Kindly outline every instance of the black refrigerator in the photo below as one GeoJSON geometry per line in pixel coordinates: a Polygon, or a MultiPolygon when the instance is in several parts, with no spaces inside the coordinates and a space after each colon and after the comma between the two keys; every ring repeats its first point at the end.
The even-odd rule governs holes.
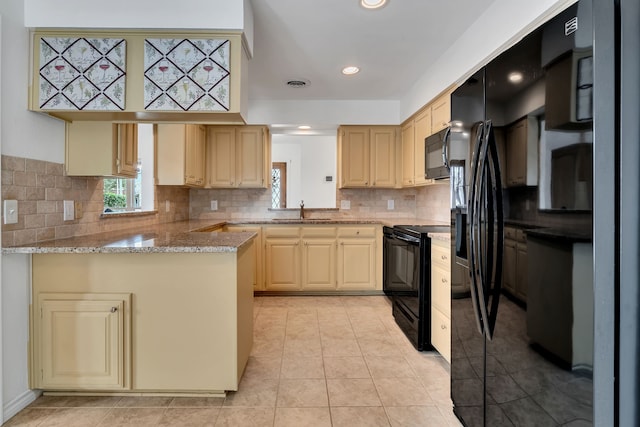
{"type": "MultiPolygon", "coordinates": [[[[591,4],[589,0],[581,0],[560,13],[483,67],[453,93],[451,131],[469,137],[469,150],[458,159],[449,159],[456,176],[450,180],[452,187],[452,258],[468,278],[468,292],[452,294],[451,319],[451,394],[455,414],[465,426],[593,426],[593,344],[586,349],[578,365],[548,345],[562,329],[581,328],[593,335],[593,303],[583,306],[591,324],[554,326],[545,322],[544,303],[516,298],[503,288],[505,223],[517,214],[515,206],[523,199],[536,197],[536,214],[528,214],[531,222],[564,224],[571,215],[590,219],[593,195],[592,163],[580,164],[582,182],[568,182],[559,159],[539,168],[540,176],[511,176],[507,168],[510,150],[515,150],[510,133],[520,122],[527,122],[529,137],[537,139],[532,156],[545,157],[543,150],[555,151],[556,158],[566,151],[590,152],[593,144],[593,36],[591,4]],[[542,319],[544,330],[532,338],[532,311],[534,320],[542,319]],[[567,141],[571,149],[558,150],[567,141]],[[543,176],[555,169],[555,176],[543,176]]],[[[568,307],[556,304],[555,310],[572,312],[570,301],[568,307]]],[[[574,165],[579,157],[574,155],[565,164],[574,165]]]]}

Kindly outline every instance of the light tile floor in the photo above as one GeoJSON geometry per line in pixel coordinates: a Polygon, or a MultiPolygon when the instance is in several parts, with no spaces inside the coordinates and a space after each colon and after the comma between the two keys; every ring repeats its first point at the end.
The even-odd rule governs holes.
{"type": "Polygon", "coordinates": [[[437,352],[419,352],[414,349],[393,320],[389,301],[383,296],[334,296],[320,297],[306,296],[302,297],[259,297],[255,298],[253,350],[238,391],[228,393],[226,398],[148,397],[65,397],[43,396],[6,423],[5,427],[26,426],[52,427],[95,426],[349,426],[461,426],[451,410],[449,366],[437,352]]]}

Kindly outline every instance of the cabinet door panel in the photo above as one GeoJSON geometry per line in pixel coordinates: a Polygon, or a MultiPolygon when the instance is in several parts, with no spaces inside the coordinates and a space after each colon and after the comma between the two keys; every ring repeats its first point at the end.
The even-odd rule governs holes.
{"type": "Polygon", "coordinates": [[[431,312],[431,338],[432,344],[448,362],[450,362],[451,352],[451,341],[450,322],[450,318],[441,312],[435,307],[431,312]]]}
{"type": "Polygon", "coordinates": [[[528,276],[527,248],[526,243],[517,243],[516,248],[517,253],[516,257],[517,261],[516,286],[515,288],[516,296],[526,303],[527,296],[528,276]]]}
{"type": "Polygon", "coordinates": [[[137,124],[131,123],[125,124],[118,124],[118,143],[117,141],[118,152],[116,158],[116,171],[119,176],[135,177],[137,174],[138,150],[138,129],[137,124]]]}
{"type": "Polygon", "coordinates": [[[425,148],[424,141],[427,136],[431,135],[431,109],[425,109],[425,111],[418,115],[415,119],[414,129],[415,135],[414,168],[415,177],[414,181],[416,185],[431,183],[433,180],[425,178],[425,148]]]}
{"type": "Polygon", "coordinates": [[[267,291],[274,290],[300,290],[301,285],[300,274],[300,248],[299,239],[266,239],[265,246],[266,278],[265,283],[267,291]]]}
{"type": "Polygon", "coordinates": [[[371,177],[372,181],[371,185],[377,187],[388,187],[393,188],[396,184],[396,128],[379,128],[375,127],[371,129],[370,143],[372,154],[371,158],[372,163],[370,169],[372,173],[371,177]]]}
{"type": "Polygon", "coordinates": [[[302,269],[302,288],[305,290],[336,290],[336,239],[304,239],[302,249],[303,262],[302,269]]]}
{"type": "Polygon", "coordinates": [[[450,272],[437,264],[432,264],[431,285],[432,304],[437,307],[440,311],[448,317],[450,316],[451,285],[450,280],[450,272]]]}
{"type": "Polygon", "coordinates": [[[516,289],[515,286],[517,279],[516,275],[517,269],[517,262],[516,243],[512,240],[505,239],[504,246],[504,270],[503,285],[505,289],[515,296],[516,289]]]}
{"type": "Polygon", "coordinates": [[[207,137],[207,172],[208,176],[207,183],[209,187],[232,187],[236,185],[235,179],[236,173],[235,169],[236,165],[235,158],[235,144],[236,132],[234,127],[219,127],[210,127],[207,137]]]}
{"type": "Polygon", "coordinates": [[[372,290],[376,288],[375,265],[375,239],[340,239],[338,247],[338,289],[349,290],[372,290]]]}
{"type": "Polygon", "coordinates": [[[260,188],[265,187],[263,167],[264,150],[263,137],[263,128],[248,128],[240,127],[236,136],[236,167],[238,183],[238,187],[255,188],[260,188]]]}
{"type": "Polygon", "coordinates": [[[39,387],[47,389],[125,389],[124,353],[125,342],[124,322],[126,305],[124,300],[96,300],[48,299],[42,294],[39,303],[41,314],[39,329],[40,333],[40,353],[39,357],[41,374],[39,387]]]}
{"type": "Polygon", "coordinates": [[[370,159],[369,142],[369,127],[347,128],[343,130],[341,147],[342,165],[341,171],[342,177],[341,186],[365,187],[370,185],[369,178],[370,159]]]}
{"type": "Polygon", "coordinates": [[[415,137],[415,132],[414,123],[413,121],[402,127],[402,185],[405,187],[415,185],[415,164],[417,163],[415,160],[415,149],[417,141],[415,137]]]}

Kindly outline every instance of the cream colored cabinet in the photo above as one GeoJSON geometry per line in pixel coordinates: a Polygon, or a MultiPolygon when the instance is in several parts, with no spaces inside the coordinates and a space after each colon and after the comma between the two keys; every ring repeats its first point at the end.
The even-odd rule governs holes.
{"type": "Polygon", "coordinates": [[[421,111],[413,118],[406,122],[402,129],[402,183],[403,187],[410,187],[424,185],[433,183],[433,180],[425,178],[425,149],[424,142],[425,138],[431,134],[431,108],[427,107],[421,111]]]}
{"type": "Polygon", "coordinates": [[[397,174],[399,170],[396,164],[401,154],[400,135],[400,128],[396,126],[341,126],[338,131],[338,168],[340,175],[340,188],[359,187],[370,187],[393,188],[397,186],[399,181],[397,174]]]}
{"type": "Polygon", "coordinates": [[[300,259],[301,255],[300,242],[300,227],[275,227],[265,227],[264,232],[264,239],[265,249],[264,253],[265,265],[265,291],[297,291],[301,290],[301,266],[300,259]]]}
{"type": "Polygon", "coordinates": [[[130,322],[131,298],[129,294],[75,293],[40,293],[37,297],[35,310],[37,317],[33,325],[34,342],[35,388],[65,390],[124,390],[130,388],[129,373],[131,364],[130,347],[130,322]]]}
{"type": "Polygon", "coordinates": [[[241,34],[222,33],[213,31],[183,32],[169,31],[162,33],[154,30],[126,31],[115,29],[39,29],[33,32],[28,108],[74,123],[78,121],[131,122],[143,119],[148,122],[245,124],[248,96],[248,57],[243,45],[241,34]],[[160,65],[159,58],[168,58],[176,55],[170,72],[160,65]],[[201,68],[209,61],[215,66],[210,73],[201,68]],[[197,45],[199,49],[188,49],[189,45],[197,45]],[[145,54],[153,49],[154,55],[145,54]],[[176,64],[178,52],[180,65],[176,64]]]}
{"type": "Polygon", "coordinates": [[[431,105],[431,134],[438,132],[448,126],[451,120],[451,91],[448,91],[435,99],[431,105]]]}
{"type": "Polygon", "coordinates": [[[504,268],[503,287],[513,296],[526,303],[527,295],[527,271],[528,267],[527,262],[527,251],[526,234],[523,230],[513,227],[505,227],[504,254],[504,268]]]}
{"type": "Polygon", "coordinates": [[[268,128],[264,126],[208,126],[207,131],[207,187],[214,188],[268,188],[270,183],[270,153],[268,128]]]}
{"type": "Polygon", "coordinates": [[[451,315],[451,274],[450,276],[451,260],[450,243],[434,239],[432,239],[431,248],[431,339],[433,345],[447,361],[450,361],[451,353],[451,323],[450,319],[451,315]]]}
{"type": "Polygon", "coordinates": [[[376,250],[381,246],[381,231],[379,226],[365,226],[347,225],[330,226],[326,225],[280,226],[276,225],[263,228],[265,291],[381,291],[381,251],[376,250]]]}
{"type": "Polygon", "coordinates": [[[223,227],[225,232],[253,232],[257,234],[254,240],[254,243],[251,250],[252,250],[255,258],[255,266],[253,283],[254,289],[258,291],[263,290],[264,286],[263,269],[262,231],[262,227],[255,225],[254,226],[248,225],[227,225],[223,227]]]}
{"type": "Polygon", "coordinates": [[[370,226],[341,226],[338,231],[338,258],[337,271],[338,275],[337,290],[372,290],[379,289],[378,278],[376,272],[376,250],[377,248],[376,227],[370,226]]]}
{"type": "Polygon", "coordinates": [[[205,165],[205,127],[201,125],[189,124],[157,124],[156,129],[156,185],[181,185],[197,187],[204,187],[205,165]]]}
{"type": "Polygon", "coordinates": [[[525,117],[507,128],[506,133],[505,156],[506,154],[506,183],[508,187],[521,186],[538,186],[538,125],[537,118],[533,117],[525,117]]]}
{"type": "Polygon", "coordinates": [[[66,123],[65,158],[65,171],[67,176],[106,176],[135,177],[137,173],[138,147],[137,125],[130,123],[117,124],[109,122],[87,121],[66,123]]]}
{"type": "Polygon", "coordinates": [[[316,290],[320,291],[336,289],[336,270],[337,254],[336,227],[302,227],[302,289],[311,291],[316,290]]]}

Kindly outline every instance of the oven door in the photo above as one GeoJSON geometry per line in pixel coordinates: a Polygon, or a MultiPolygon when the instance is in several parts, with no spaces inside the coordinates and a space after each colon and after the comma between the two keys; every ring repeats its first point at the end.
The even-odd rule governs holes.
{"type": "Polygon", "coordinates": [[[384,268],[383,290],[388,295],[397,297],[406,296],[417,298],[419,278],[420,245],[419,240],[406,239],[393,233],[384,233],[384,268]]]}

